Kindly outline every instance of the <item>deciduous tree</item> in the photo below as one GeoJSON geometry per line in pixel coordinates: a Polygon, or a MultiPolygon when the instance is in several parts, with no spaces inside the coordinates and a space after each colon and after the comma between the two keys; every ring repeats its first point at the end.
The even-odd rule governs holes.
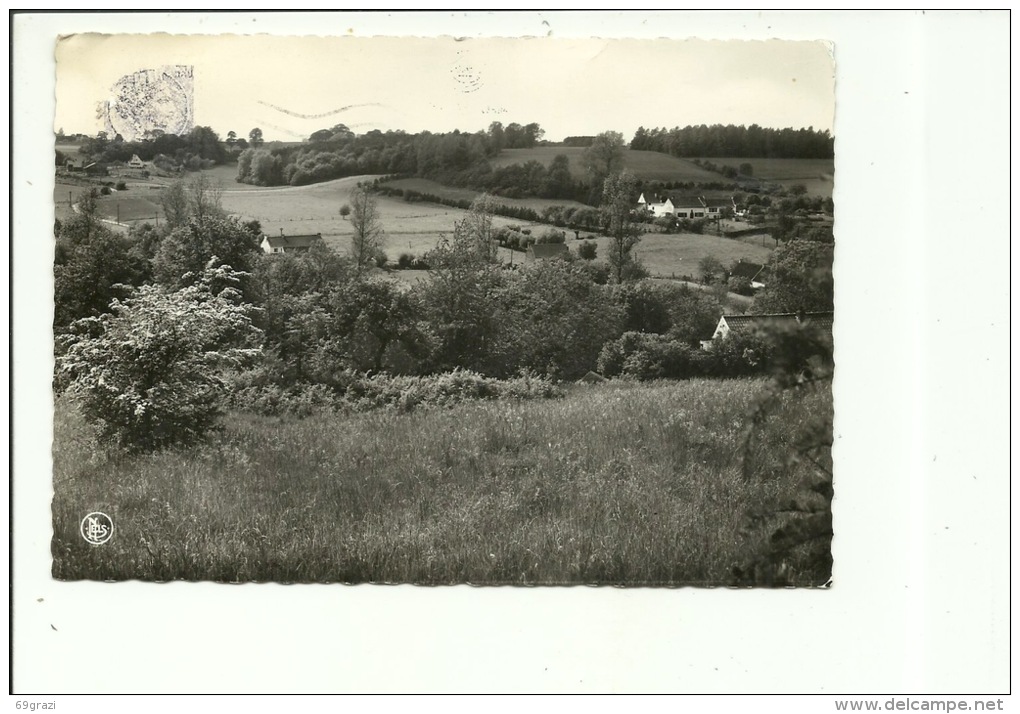
{"type": "Polygon", "coordinates": [[[156,280],[167,287],[177,288],[194,283],[208,264],[215,258],[215,266],[225,265],[242,272],[250,272],[256,258],[261,252],[260,246],[261,236],[253,224],[243,224],[236,218],[209,217],[201,223],[193,219],[175,230],[162,240],[153,261],[153,270],[156,280]]]}
{"type": "Polygon", "coordinates": [[[351,257],[359,271],[363,270],[371,266],[381,249],[381,242],[383,231],[376,199],[365,187],[358,186],[351,193],[351,215],[350,220],[353,230],[351,249],[351,257]]]}
{"type": "Polygon", "coordinates": [[[107,313],[112,299],[124,296],[131,285],[139,284],[146,271],[144,261],[132,254],[130,242],[106,228],[98,219],[98,207],[92,191],[88,191],[78,200],[79,213],[61,223],[56,239],[54,266],[54,326],[59,332],[77,319],[107,313]]]}
{"type": "Polygon", "coordinates": [[[608,177],[622,171],[625,142],[621,133],[613,131],[607,131],[597,135],[590,146],[586,149],[583,155],[584,167],[594,185],[599,185],[608,177]]]}
{"type": "Polygon", "coordinates": [[[641,276],[643,271],[639,263],[632,253],[633,249],[640,241],[640,234],[632,219],[632,214],[636,189],[636,178],[627,172],[607,176],[603,183],[603,191],[600,211],[605,229],[611,240],[607,257],[616,281],[620,283],[629,278],[641,276]]]}
{"type": "Polygon", "coordinates": [[[756,311],[766,313],[782,313],[806,311],[828,312],[833,310],[834,285],[832,272],[833,262],[833,245],[814,241],[792,240],[785,243],[773,253],[767,265],[767,278],[764,286],[755,297],[754,307],[756,311]]]}

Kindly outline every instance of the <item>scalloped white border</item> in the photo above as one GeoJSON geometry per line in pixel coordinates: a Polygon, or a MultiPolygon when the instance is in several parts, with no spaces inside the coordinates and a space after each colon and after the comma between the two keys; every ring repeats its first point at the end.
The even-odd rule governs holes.
{"type": "Polygon", "coordinates": [[[14,691],[212,692],[305,691],[991,692],[1009,688],[1008,335],[1010,321],[1008,124],[1009,16],[1000,13],[842,12],[549,13],[531,11],[498,16],[447,11],[425,15],[379,13],[344,17],[356,34],[512,35],[828,39],[836,45],[837,368],[836,583],[830,592],[782,591],[359,587],[185,584],[66,584],[49,579],[49,314],[51,262],[47,147],[52,143],[52,34],[97,29],[124,31],[319,33],[323,17],[288,15],[38,15],[14,17],[13,122],[14,440],[15,520],[14,691]],[[81,644],[104,641],[104,667],[83,666],[81,644]]]}

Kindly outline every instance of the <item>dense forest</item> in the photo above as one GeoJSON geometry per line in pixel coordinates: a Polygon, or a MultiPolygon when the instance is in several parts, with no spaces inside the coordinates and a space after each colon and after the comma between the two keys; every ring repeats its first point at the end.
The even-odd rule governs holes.
{"type": "Polygon", "coordinates": [[[834,158],[834,138],[826,131],[817,131],[810,127],[797,130],[790,128],[778,129],[761,127],[755,124],[748,126],[710,125],[647,129],[639,126],[630,144],[630,149],[657,151],[679,157],[803,158],[834,158]]]}

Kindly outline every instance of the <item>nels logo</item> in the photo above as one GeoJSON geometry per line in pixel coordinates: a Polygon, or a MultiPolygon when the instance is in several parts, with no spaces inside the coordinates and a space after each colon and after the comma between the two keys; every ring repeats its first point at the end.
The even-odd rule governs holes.
{"type": "Polygon", "coordinates": [[[88,542],[94,545],[100,545],[109,541],[113,533],[113,523],[109,516],[101,512],[91,512],[82,520],[80,528],[82,537],[88,542]]]}

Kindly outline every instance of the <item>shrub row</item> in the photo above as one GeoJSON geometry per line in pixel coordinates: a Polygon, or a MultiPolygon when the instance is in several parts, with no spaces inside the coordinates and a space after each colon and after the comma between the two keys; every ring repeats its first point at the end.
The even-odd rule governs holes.
{"type": "Polygon", "coordinates": [[[483,399],[525,400],[557,398],[563,396],[564,391],[545,376],[524,372],[517,377],[502,379],[487,377],[472,371],[459,369],[451,372],[425,376],[395,376],[387,374],[368,375],[347,370],[341,375],[335,388],[312,384],[301,384],[288,388],[262,381],[257,374],[242,375],[237,378],[230,396],[230,407],[267,415],[284,415],[306,416],[321,411],[362,412],[385,408],[407,413],[422,408],[448,407],[468,401],[483,399]]]}

